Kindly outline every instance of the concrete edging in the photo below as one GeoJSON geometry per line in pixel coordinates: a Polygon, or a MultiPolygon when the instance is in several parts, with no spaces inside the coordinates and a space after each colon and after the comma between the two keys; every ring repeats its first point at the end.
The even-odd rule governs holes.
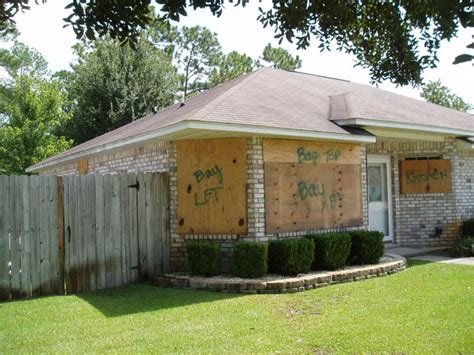
{"type": "Polygon", "coordinates": [[[315,272],[299,275],[295,277],[285,277],[273,275],[269,275],[259,279],[243,279],[235,277],[231,277],[219,276],[206,278],[179,274],[166,274],[161,277],[157,277],[154,281],[158,284],[169,287],[224,292],[247,293],[251,294],[280,293],[288,293],[299,292],[338,283],[358,281],[378,277],[386,276],[402,270],[406,268],[407,262],[405,258],[399,255],[385,254],[382,262],[373,265],[353,266],[348,267],[342,270],[322,272],[315,272]]]}

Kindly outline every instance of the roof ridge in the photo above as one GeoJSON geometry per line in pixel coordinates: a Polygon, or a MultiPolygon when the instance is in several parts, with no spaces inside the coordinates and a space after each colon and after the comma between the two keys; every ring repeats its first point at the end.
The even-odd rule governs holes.
{"type": "Polygon", "coordinates": [[[261,74],[261,72],[266,68],[260,68],[256,70],[248,73],[247,73],[242,76],[238,77],[232,80],[241,79],[237,84],[230,87],[222,93],[208,103],[203,107],[192,114],[188,119],[192,119],[192,117],[198,117],[199,119],[200,114],[204,114],[212,109],[216,108],[220,105],[234,92],[239,89],[243,87],[256,77],[261,74]],[[241,78],[246,75],[248,77],[241,78]]]}
{"type": "MultiPolygon", "coordinates": [[[[312,73],[302,71],[282,69],[277,69],[279,70],[286,71],[286,72],[298,74],[312,76],[328,79],[346,82],[352,83],[350,80],[346,79],[328,76],[312,73]]],[[[269,68],[272,69],[276,69],[274,68],[269,68]]]]}

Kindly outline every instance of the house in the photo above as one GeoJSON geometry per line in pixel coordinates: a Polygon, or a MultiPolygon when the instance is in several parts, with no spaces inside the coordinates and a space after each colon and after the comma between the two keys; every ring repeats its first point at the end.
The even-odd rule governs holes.
{"type": "Polygon", "coordinates": [[[27,171],[42,174],[108,174],[147,171],[170,172],[170,219],[172,266],[175,271],[185,266],[184,242],[186,238],[220,240],[224,256],[229,256],[236,239],[264,241],[315,232],[351,230],[364,228],[383,231],[387,244],[401,246],[446,246],[457,237],[460,220],[474,217],[474,120],[471,115],[389,92],[369,86],[321,76],[263,68],[213,88],[182,103],[178,103],[73,148],[30,167],[27,171]]]}

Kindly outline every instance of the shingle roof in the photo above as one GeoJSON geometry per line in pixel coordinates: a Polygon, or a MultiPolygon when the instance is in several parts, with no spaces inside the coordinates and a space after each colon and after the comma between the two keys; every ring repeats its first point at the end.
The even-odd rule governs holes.
{"type": "Polygon", "coordinates": [[[410,98],[366,85],[314,75],[267,68],[263,68],[225,83],[189,99],[182,105],[178,103],[165,108],[154,114],[142,118],[82,144],[42,162],[53,162],[92,149],[174,125],[184,121],[192,121],[222,123],[231,123],[254,126],[273,127],[350,135],[349,132],[332,121],[359,118],[374,120],[418,124],[474,131],[474,120],[471,115],[422,101],[410,98]]]}

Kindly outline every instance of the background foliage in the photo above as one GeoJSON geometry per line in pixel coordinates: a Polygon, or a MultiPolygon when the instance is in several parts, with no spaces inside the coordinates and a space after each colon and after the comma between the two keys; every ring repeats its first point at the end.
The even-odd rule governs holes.
{"type": "MultiPolygon", "coordinates": [[[[281,48],[269,44],[263,48],[261,56],[254,58],[236,51],[224,53],[215,33],[204,27],[175,27],[155,14],[154,9],[150,7],[142,8],[133,1],[129,2],[130,8],[110,16],[102,11],[113,10],[115,5],[104,1],[101,6],[91,0],[84,4],[76,1],[70,8],[74,15],[68,19],[79,37],[84,38],[74,46],[76,58],[69,69],[50,74],[46,61],[37,51],[15,41],[15,29],[11,18],[15,12],[26,8],[23,2],[6,1],[0,8],[0,31],[10,34],[2,40],[10,45],[0,50],[0,66],[3,71],[0,90],[0,173],[24,173],[25,168],[70,147],[94,138],[179,101],[263,66],[295,71],[302,66],[300,58],[281,48]],[[119,19],[125,19],[132,22],[126,24],[114,24],[119,19]],[[131,46],[123,45],[122,39],[130,39],[131,46]],[[138,26],[132,28],[126,26],[134,23],[138,26]]],[[[438,81],[423,86],[422,96],[428,101],[463,111],[472,109],[471,105],[452,93],[438,81]]],[[[172,6],[166,1],[162,1],[163,8],[169,17],[184,15],[186,5],[179,1],[172,6]]],[[[343,17],[361,9],[346,10],[345,5],[336,6],[322,11],[319,21],[324,20],[323,11],[342,11],[337,15],[343,17]]],[[[296,7],[287,10],[281,19],[287,18],[291,13],[304,17],[307,9],[301,8],[300,14],[296,7]]],[[[210,10],[218,14],[221,8],[220,2],[210,10]]],[[[275,13],[260,16],[268,21],[275,13]]],[[[283,11],[285,5],[279,4],[279,11],[283,11]]],[[[289,39],[298,37],[296,31],[289,39]]]]}

